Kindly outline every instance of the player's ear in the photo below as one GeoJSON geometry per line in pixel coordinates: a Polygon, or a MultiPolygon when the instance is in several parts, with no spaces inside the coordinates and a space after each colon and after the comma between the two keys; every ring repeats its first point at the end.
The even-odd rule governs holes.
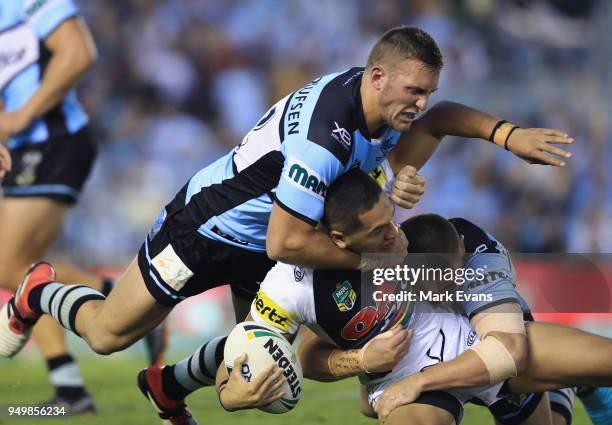
{"type": "Polygon", "coordinates": [[[465,253],[465,242],[464,240],[465,238],[463,234],[460,234],[459,237],[460,252],[463,254],[465,253]]]}
{"type": "Polygon", "coordinates": [[[345,236],[342,232],[335,230],[330,230],[329,235],[332,240],[339,248],[344,249],[347,247],[347,242],[346,244],[345,236]]]}
{"type": "Polygon", "coordinates": [[[370,72],[370,81],[373,87],[378,91],[382,89],[386,75],[385,69],[381,65],[373,66],[370,72]]]}

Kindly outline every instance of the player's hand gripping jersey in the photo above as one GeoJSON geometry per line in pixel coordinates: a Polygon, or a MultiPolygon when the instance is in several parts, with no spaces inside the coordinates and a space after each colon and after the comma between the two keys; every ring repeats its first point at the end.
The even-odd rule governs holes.
{"type": "MultiPolygon", "coordinates": [[[[22,107],[39,87],[52,53],[44,45],[43,40],[64,21],[77,15],[78,11],[72,0],[0,0],[0,55],[3,59],[0,65],[0,91],[6,112],[14,111],[22,107]]],[[[12,138],[7,145],[12,150],[25,144],[39,143],[76,133],[87,124],[88,118],[76,98],[76,93],[73,88],[59,104],[41,117],[35,120],[23,131],[12,138]]]]}
{"type": "Polygon", "coordinates": [[[209,238],[252,251],[265,252],[266,229],[274,199],[286,211],[314,225],[321,219],[327,187],[339,176],[353,167],[359,167],[368,173],[374,170],[397,142],[401,133],[387,128],[379,135],[369,135],[365,122],[359,90],[363,68],[353,68],[345,72],[328,75],[317,79],[276,103],[260,120],[233,151],[199,172],[190,180],[184,202],[197,204],[196,212],[189,219],[198,231],[209,238]]]}

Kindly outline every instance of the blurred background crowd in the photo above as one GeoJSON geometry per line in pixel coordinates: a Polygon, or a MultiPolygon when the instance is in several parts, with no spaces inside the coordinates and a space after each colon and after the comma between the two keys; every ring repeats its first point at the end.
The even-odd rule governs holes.
{"type": "Polygon", "coordinates": [[[57,251],[85,266],[123,266],[135,254],[155,216],[192,174],[235,146],[271,104],[317,76],[364,64],[373,42],[389,27],[401,24],[420,26],[439,42],[445,61],[439,90],[431,101],[452,100],[484,110],[526,127],[553,127],[574,136],[573,157],[563,169],[528,165],[500,149],[483,142],[447,139],[422,172],[427,180],[427,193],[416,210],[469,218],[489,230],[515,252],[612,252],[611,138],[612,44],[608,29],[612,18],[612,3],[602,0],[378,0],[126,0],[114,3],[77,1],[98,45],[99,60],[79,87],[80,97],[91,116],[100,147],[99,160],[80,203],[71,216],[57,251]]]}

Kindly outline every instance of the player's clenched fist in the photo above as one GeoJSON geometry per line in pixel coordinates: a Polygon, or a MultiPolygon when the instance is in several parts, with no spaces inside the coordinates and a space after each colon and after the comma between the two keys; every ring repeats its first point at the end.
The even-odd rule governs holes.
{"type": "Polygon", "coordinates": [[[416,168],[410,165],[407,165],[398,173],[391,189],[391,198],[394,203],[403,208],[409,209],[413,207],[420,199],[425,190],[425,178],[422,176],[417,174],[416,168]]]}

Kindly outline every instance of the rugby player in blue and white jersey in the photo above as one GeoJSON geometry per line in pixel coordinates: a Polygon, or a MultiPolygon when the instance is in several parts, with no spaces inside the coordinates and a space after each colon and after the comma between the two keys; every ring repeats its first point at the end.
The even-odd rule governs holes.
{"type": "MultiPolygon", "coordinates": [[[[88,118],[77,100],[74,87],[78,80],[93,63],[96,56],[95,48],[88,30],[72,0],[0,0],[0,151],[10,150],[12,166],[7,174],[0,172],[3,195],[0,208],[0,286],[12,291],[16,290],[29,266],[43,259],[60,232],[67,212],[75,203],[91,169],[96,153],[95,145],[88,132],[88,118]]],[[[54,399],[43,404],[66,407],[72,413],[91,413],[94,409],[92,401],[85,389],[78,367],[69,352],[65,339],[65,331],[52,320],[46,319],[34,328],[34,335],[46,359],[55,393],[54,399]]],[[[58,264],[58,271],[64,281],[85,283],[102,290],[105,280],[69,264],[58,264]]]]}
{"type": "MultiPolygon", "coordinates": [[[[56,282],[51,265],[42,264],[33,269],[7,310],[0,313],[0,355],[10,356],[19,351],[27,339],[29,328],[42,314],[49,314],[61,324],[82,337],[96,352],[106,354],[125,348],[158,324],[182,299],[229,282],[236,297],[246,308],[256,292],[259,283],[276,260],[318,268],[360,268],[360,255],[339,248],[315,226],[321,217],[327,187],[338,177],[354,167],[370,172],[397,146],[397,161],[391,164],[396,177],[392,198],[400,207],[411,207],[424,192],[424,181],[415,171],[431,156],[444,134],[487,139],[529,161],[563,166],[562,160],[549,154],[570,155],[552,144],[572,142],[564,133],[543,129],[521,129],[478,111],[452,103],[441,103],[421,119],[414,121],[426,108],[430,96],[437,88],[442,59],[437,45],[429,35],[417,28],[399,27],[386,32],[373,48],[365,68],[355,68],[318,78],[281,100],[269,109],[237,148],[196,174],[162,211],[135,259],[120,279],[109,298],[84,286],[67,286],[56,282]]],[[[156,382],[162,379],[160,371],[153,368],[147,374],[147,381],[156,382]]]]}

